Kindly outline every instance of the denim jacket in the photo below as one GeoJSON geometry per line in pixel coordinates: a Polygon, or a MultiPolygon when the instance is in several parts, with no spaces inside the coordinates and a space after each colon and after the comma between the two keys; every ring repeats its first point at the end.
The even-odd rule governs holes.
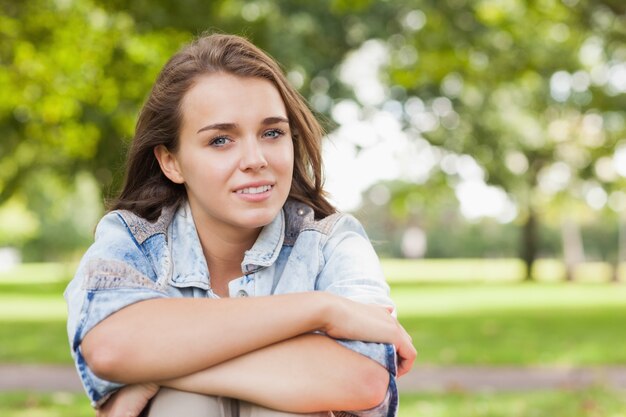
{"type": "MultiPolygon", "coordinates": [[[[122,385],[101,379],[88,367],[81,352],[81,342],[88,331],[108,316],[126,306],[147,299],[171,297],[219,298],[213,293],[206,263],[189,206],[186,202],[178,208],[163,209],[160,217],[152,223],[128,211],[113,211],[103,217],[96,228],[95,241],[81,261],[76,274],[64,293],[69,312],[67,327],[72,354],[79,376],[94,407],[99,407],[122,385]]],[[[361,225],[351,216],[338,213],[315,221],[313,209],[301,203],[289,199],[275,219],[263,228],[253,247],[246,252],[242,264],[242,276],[229,282],[229,297],[262,296],[319,290],[331,292],[360,302],[393,305],[376,255],[361,225]]],[[[380,363],[390,372],[390,382],[386,398],[380,405],[370,410],[339,413],[367,417],[394,417],[399,403],[396,382],[396,356],[392,345],[346,340],[336,340],[341,344],[380,363]]]]}

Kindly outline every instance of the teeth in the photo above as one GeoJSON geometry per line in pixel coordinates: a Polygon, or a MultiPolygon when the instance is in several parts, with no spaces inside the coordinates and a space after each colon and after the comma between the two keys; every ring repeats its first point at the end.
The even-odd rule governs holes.
{"type": "Polygon", "coordinates": [[[273,187],[270,185],[263,185],[265,186],[255,187],[250,187],[242,189],[236,191],[236,193],[241,194],[256,194],[265,192],[270,190],[273,187]]]}

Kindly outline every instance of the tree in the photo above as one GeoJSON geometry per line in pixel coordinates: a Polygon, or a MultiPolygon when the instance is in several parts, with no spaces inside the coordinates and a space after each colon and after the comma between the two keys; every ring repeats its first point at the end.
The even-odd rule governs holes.
{"type": "Polygon", "coordinates": [[[624,72],[624,24],[626,8],[619,2],[540,1],[534,2],[485,0],[477,2],[449,0],[436,2],[406,2],[403,6],[403,31],[386,39],[390,52],[387,85],[400,85],[406,89],[406,97],[419,97],[426,105],[415,114],[405,113],[405,126],[418,129],[433,144],[460,154],[470,154],[485,169],[489,183],[503,187],[517,203],[524,226],[520,255],[527,265],[527,276],[531,276],[533,263],[537,255],[537,225],[539,218],[537,203],[547,180],[546,173],[556,165],[566,169],[570,178],[595,179],[594,164],[598,159],[612,154],[616,144],[626,132],[623,121],[626,104],[626,85],[616,77],[624,72]],[[435,118],[436,126],[423,123],[425,114],[435,118]]]}
{"type": "Polygon", "coordinates": [[[0,30],[0,95],[0,133],[3,137],[0,147],[0,205],[29,180],[32,172],[49,168],[70,178],[81,169],[95,175],[108,196],[118,190],[121,177],[120,172],[126,142],[131,137],[138,110],[159,70],[170,55],[196,35],[206,30],[244,34],[273,55],[283,64],[291,79],[308,96],[312,95],[311,80],[317,77],[317,91],[337,91],[338,96],[347,92],[331,73],[349,49],[370,35],[370,31],[384,29],[376,18],[385,17],[385,8],[374,14],[376,5],[364,21],[350,15],[372,3],[338,1],[316,2],[293,1],[261,2],[185,0],[181,2],[157,1],[78,0],[70,2],[43,0],[16,2],[3,0],[0,30]],[[291,29],[290,36],[285,36],[286,27],[291,29]]]}
{"type": "MultiPolygon", "coordinates": [[[[626,6],[620,0],[543,0],[532,2],[517,0],[406,0],[402,2],[362,0],[280,1],[203,0],[159,1],[81,0],[67,1],[35,0],[20,2],[0,0],[0,135],[0,205],[24,189],[24,184],[43,172],[53,172],[70,183],[78,171],[94,175],[107,197],[119,190],[125,145],[132,132],[138,110],[164,60],[192,37],[208,29],[246,35],[280,61],[293,84],[311,101],[313,109],[329,117],[335,103],[346,97],[358,101],[360,95],[338,75],[349,54],[376,38],[389,57],[381,69],[381,80],[388,94],[381,104],[361,103],[366,110],[392,103],[400,112],[407,134],[425,138],[448,153],[472,156],[485,169],[487,182],[503,187],[518,205],[525,231],[521,251],[530,272],[536,255],[537,202],[548,172],[566,167],[571,178],[580,178],[581,187],[588,189],[590,180],[601,187],[609,187],[594,170],[597,161],[612,157],[615,145],[626,133],[624,82],[624,23],[626,6]]],[[[587,191],[573,190],[573,199],[587,191]]]]}
{"type": "Polygon", "coordinates": [[[142,35],[136,33],[132,18],[123,13],[108,13],[88,0],[73,2],[55,2],[43,0],[25,2],[3,2],[0,57],[0,78],[2,99],[0,105],[0,133],[3,139],[0,145],[0,204],[5,201],[38,171],[50,169],[71,179],[78,171],[89,171],[105,186],[111,186],[116,167],[121,165],[124,139],[131,135],[137,109],[156,74],[164,55],[175,49],[184,38],[180,35],[165,33],[142,35]]]}
{"type": "MultiPolygon", "coordinates": [[[[328,1],[324,2],[287,1],[263,2],[184,0],[178,2],[158,1],[77,0],[73,1],[34,0],[26,2],[0,1],[0,135],[0,206],[17,196],[25,213],[23,219],[42,214],[34,198],[28,194],[44,175],[64,186],[52,188],[59,199],[70,198],[63,190],[72,188],[77,174],[84,172],[95,178],[105,198],[114,195],[120,188],[125,148],[132,134],[137,113],[158,71],[173,52],[196,35],[208,29],[243,34],[279,59],[294,84],[308,97],[317,95],[317,110],[328,111],[332,102],[325,93],[332,90],[340,95],[347,91],[331,74],[348,50],[370,35],[370,31],[383,25],[377,20],[384,12],[369,15],[367,27],[350,13],[366,8],[371,2],[328,1]]],[[[43,235],[30,231],[27,235],[38,240],[43,235]]],[[[43,221],[32,221],[33,225],[43,225],[43,221]]]]}

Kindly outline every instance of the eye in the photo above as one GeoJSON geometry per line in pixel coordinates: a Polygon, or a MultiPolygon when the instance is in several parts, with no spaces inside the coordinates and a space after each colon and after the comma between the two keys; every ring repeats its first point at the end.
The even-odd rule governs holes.
{"type": "Polygon", "coordinates": [[[228,137],[224,136],[219,136],[212,139],[209,144],[210,146],[219,147],[223,147],[231,141],[228,137]]]}
{"type": "Polygon", "coordinates": [[[271,129],[264,132],[263,137],[274,139],[278,138],[285,134],[285,132],[281,130],[276,128],[277,129],[271,129]]]}

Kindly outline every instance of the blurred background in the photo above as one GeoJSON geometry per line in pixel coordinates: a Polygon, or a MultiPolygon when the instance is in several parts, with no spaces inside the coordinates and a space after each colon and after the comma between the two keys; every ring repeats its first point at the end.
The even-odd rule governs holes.
{"type": "MultiPolygon", "coordinates": [[[[626,288],[626,191],[626,3],[621,0],[319,0],[238,1],[0,0],[0,364],[71,364],[64,329],[65,309],[61,294],[105,209],[105,202],[120,189],[126,152],[140,107],[163,63],[182,45],[207,30],[244,35],[275,57],[329,132],[324,145],[327,191],[340,209],[353,213],[363,222],[381,258],[403,321],[420,352],[419,365],[462,370],[470,375],[489,368],[564,370],[621,369],[626,365],[626,288]]],[[[596,372],[591,384],[531,390],[484,390],[454,381],[430,389],[404,388],[400,416],[626,416],[626,392],[596,372]]],[[[81,393],[0,392],[0,415],[92,415],[81,393]]]]}

